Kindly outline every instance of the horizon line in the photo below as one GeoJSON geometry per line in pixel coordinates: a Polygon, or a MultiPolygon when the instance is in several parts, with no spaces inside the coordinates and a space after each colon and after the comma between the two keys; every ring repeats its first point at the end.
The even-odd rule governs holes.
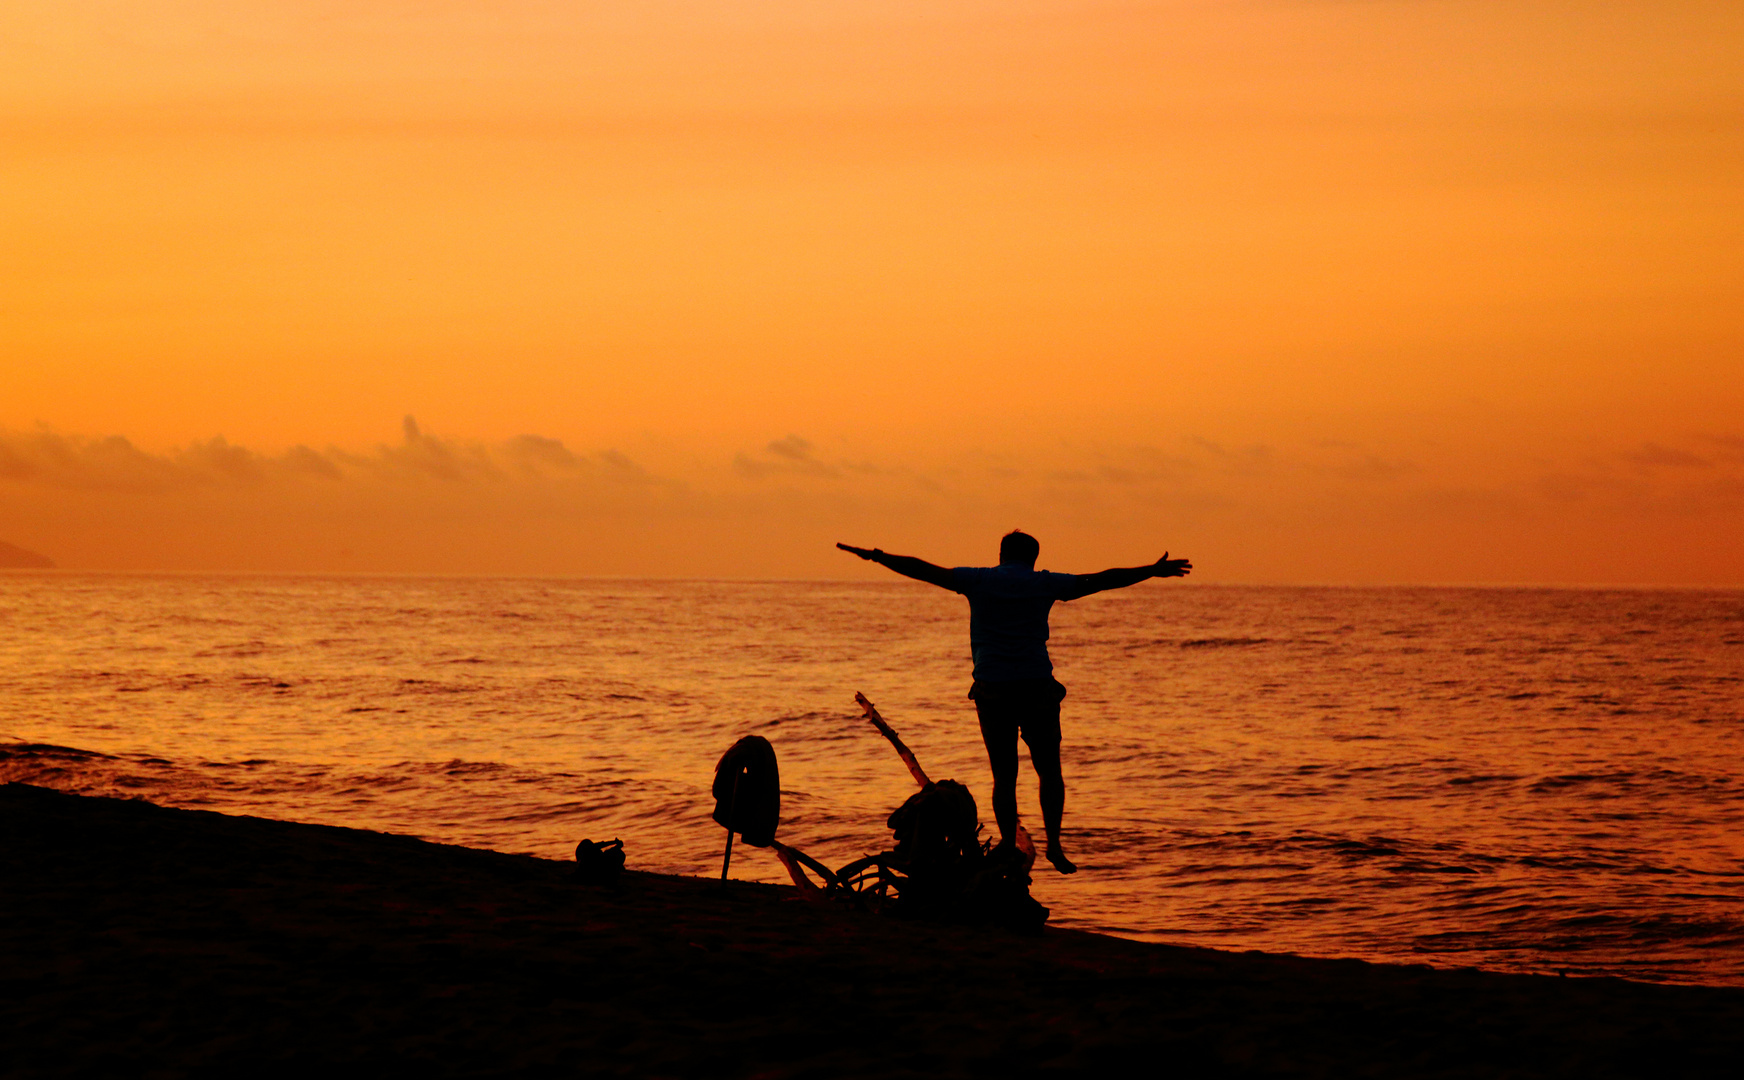
{"type": "MultiPolygon", "coordinates": [[[[0,568],[0,575],[177,577],[346,578],[468,580],[518,580],[762,584],[865,585],[921,588],[924,584],[900,579],[813,577],[755,577],[751,576],[485,572],[400,570],[118,569],[59,567],[38,568],[20,567],[0,568]]],[[[1454,581],[1363,582],[1359,581],[1269,581],[1265,580],[1195,581],[1172,579],[1175,587],[1204,588],[1357,589],[1431,589],[1645,591],[1693,591],[1744,592],[1744,583],[1726,584],[1659,582],[1454,581]]]]}

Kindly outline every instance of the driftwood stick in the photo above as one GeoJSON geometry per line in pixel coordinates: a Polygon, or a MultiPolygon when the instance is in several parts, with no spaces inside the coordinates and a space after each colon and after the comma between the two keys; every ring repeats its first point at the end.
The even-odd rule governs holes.
{"type": "Polygon", "coordinates": [[[917,783],[923,788],[927,787],[931,782],[913,754],[887,722],[883,719],[874,706],[863,693],[857,692],[854,699],[863,709],[868,720],[889,740],[917,783]]]}
{"type": "Polygon", "coordinates": [[[802,851],[777,841],[771,841],[771,847],[790,875],[797,887],[804,893],[816,892],[818,888],[803,872],[800,867],[808,868],[818,875],[827,890],[839,887],[841,883],[835,873],[802,851]]]}

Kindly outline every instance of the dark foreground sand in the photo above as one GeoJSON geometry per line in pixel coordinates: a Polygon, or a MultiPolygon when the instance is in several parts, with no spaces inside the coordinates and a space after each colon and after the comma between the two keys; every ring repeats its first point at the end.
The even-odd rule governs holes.
{"type": "Polygon", "coordinates": [[[11,785],[0,788],[0,1072],[10,1076],[344,1073],[407,1062],[415,1075],[569,1073],[651,1076],[1151,1075],[1486,1076],[1736,1075],[1744,1066],[1744,991],[1456,972],[1154,946],[1060,930],[1034,937],[915,924],[799,901],[791,889],[628,873],[616,889],[576,884],[570,864],[438,845],[382,834],[170,809],[11,785]]]}

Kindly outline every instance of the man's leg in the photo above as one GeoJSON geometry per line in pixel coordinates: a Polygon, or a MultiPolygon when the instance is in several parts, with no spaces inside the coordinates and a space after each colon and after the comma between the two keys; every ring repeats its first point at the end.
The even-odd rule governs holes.
{"type": "Polygon", "coordinates": [[[1018,767],[1017,750],[1017,725],[1001,714],[1007,712],[996,704],[977,701],[978,716],[993,775],[993,807],[1003,846],[1014,843],[1018,821],[1015,794],[1018,767]]]}
{"type": "Polygon", "coordinates": [[[1039,779],[1039,795],[1047,839],[1046,856],[1060,873],[1073,874],[1077,868],[1064,854],[1060,839],[1065,788],[1060,757],[1060,739],[1039,739],[1031,743],[1027,738],[1031,759],[1039,779]]]}

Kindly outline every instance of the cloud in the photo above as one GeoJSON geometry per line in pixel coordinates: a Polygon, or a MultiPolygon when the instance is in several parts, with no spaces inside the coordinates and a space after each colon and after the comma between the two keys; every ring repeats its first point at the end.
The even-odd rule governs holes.
{"type": "Polygon", "coordinates": [[[1270,446],[1259,444],[1233,448],[1226,447],[1220,443],[1200,436],[1191,436],[1185,440],[1186,447],[1199,452],[1202,460],[1214,461],[1225,470],[1246,473],[1264,472],[1275,466],[1275,450],[1270,446]]]}
{"type": "Polygon", "coordinates": [[[1711,468],[1714,463],[1710,460],[1686,450],[1669,448],[1650,442],[1644,444],[1637,450],[1624,454],[1625,459],[1637,465],[1661,468],[1711,468]]]}
{"type": "Polygon", "coordinates": [[[282,459],[284,465],[292,474],[303,474],[320,477],[331,480],[341,479],[343,475],[337,464],[329,457],[317,452],[302,444],[298,444],[287,450],[282,459]]]}
{"type": "Polygon", "coordinates": [[[0,433],[0,479],[74,489],[148,492],[213,482],[247,482],[258,478],[262,467],[256,455],[218,438],[189,446],[171,454],[157,455],[140,450],[124,437],[84,438],[43,431],[29,434],[0,433]]]}
{"type": "Polygon", "coordinates": [[[179,454],[179,463],[190,472],[224,482],[252,484],[261,482],[265,477],[268,464],[258,455],[242,447],[235,446],[220,436],[192,444],[179,454]]]}
{"type": "MultiPolygon", "coordinates": [[[[733,469],[742,476],[755,480],[778,476],[795,476],[832,479],[842,476],[842,468],[827,464],[816,458],[812,443],[797,435],[791,434],[783,438],[768,443],[759,457],[742,452],[733,458],[733,469]]],[[[859,471],[867,471],[863,465],[859,471]]]]}
{"type": "Polygon", "coordinates": [[[122,569],[320,570],[804,577],[851,576],[861,570],[835,561],[834,541],[865,543],[957,564],[983,558],[992,539],[1015,526],[1039,535],[1055,569],[1097,569],[1176,550],[1225,580],[1641,580],[1638,565],[1606,569],[1617,535],[1651,536],[1658,551],[1684,551],[1677,580],[1744,581],[1728,537],[1744,527],[1744,451],[1724,437],[1637,439],[1604,447],[1583,439],[1399,436],[1273,437],[1183,433],[1145,443],[1025,440],[1017,446],[922,450],[898,441],[858,446],[788,435],[748,448],[650,442],[633,455],[617,448],[583,449],[535,432],[493,442],[444,436],[406,417],[395,440],[364,448],[257,450],[216,436],[165,450],[147,450],[122,437],[0,431],[0,519],[10,541],[55,554],[64,566],[122,569]]]}
{"type": "Polygon", "coordinates": [[[1703,441],[1708,445],[1715,448],[1714,452],[1719,459],[1728,462],[1744,462],[1744,437],[1729,435],[1709,435],[1703,441]]]}
{"type": "Polygon", "coordinates": [[[581,460],[559,440],[528,434],[514,437],[503,446],[505,456],[530,471],[552,470],[567,471],[580,467],[581,460]]]}
{"type": "Polygon", "coordinates": [[[483,484],[579,476],[642,481],[652,479],[637,463],[614,449],[578,455],[558,440],[530,433],[496,444],[443,438],[425,432],[411,415],[402,421],[402,441],[359,453],[332,448],[322,451],[298,444],[277,455],[260,453],[216,436],[159,453],[143,451],[122,435],[92,438],[45,431],[26,433],[0,431],[0,480],[54,488],[144,493],[208,487],[248,487],[299,482],[312,478],[328,481],[404,483],[433,480],[453,484],[483,484]]]}

